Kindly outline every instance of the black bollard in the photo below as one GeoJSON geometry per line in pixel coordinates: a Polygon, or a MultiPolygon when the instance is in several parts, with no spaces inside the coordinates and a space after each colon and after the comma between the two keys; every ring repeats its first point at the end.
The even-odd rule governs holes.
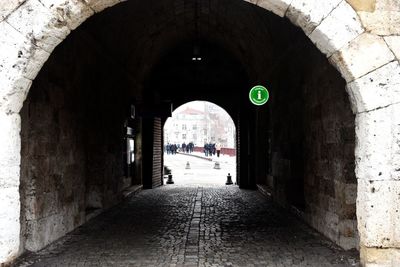
{"type": "Polygon", "coordinates": [[[233,184],[231,175],[229,174],[231,173],[228,173],[227,178],[226,185],[232,185],[233,184]]]}
{"type": "Polygon", "coordinates": [[[166,183],[169,184],[174,184],[174,182],[172,178],[172,174],[170,174],[172,173],[168,174],[168,179],[166,183]]]}

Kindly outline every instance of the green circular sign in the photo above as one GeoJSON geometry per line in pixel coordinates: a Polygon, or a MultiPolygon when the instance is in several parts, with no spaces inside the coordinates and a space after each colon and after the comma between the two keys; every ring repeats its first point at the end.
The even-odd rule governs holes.
{"type": "Polygon", "coordinates": [[[249,93],[249,98],[252,103],[259,106],[263,105],[268,101],[269,97],[269,93],[267,89],[263,86],[257,85],[252,88],[249,93]]]}

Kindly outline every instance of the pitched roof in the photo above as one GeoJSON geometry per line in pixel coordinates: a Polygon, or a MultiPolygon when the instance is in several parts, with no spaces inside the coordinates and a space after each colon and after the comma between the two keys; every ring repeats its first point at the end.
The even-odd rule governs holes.
{"type": "Polygon", "coordinates": [[[180,112],[179,113],[179,114],[192,115],[201,115],[206,114],[202,111],[198,110],[188,107],[186,109],[180,112]]]}

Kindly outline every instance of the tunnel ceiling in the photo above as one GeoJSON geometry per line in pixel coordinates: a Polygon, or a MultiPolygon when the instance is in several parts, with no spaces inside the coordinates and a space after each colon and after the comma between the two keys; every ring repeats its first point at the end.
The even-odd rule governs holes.
{"type": "MultiPolygon", "coordinates": [[[[155,95],[175,98],[182,95],[182,89],[195,83],[200,90],[206,90],[200,86],[205,86],[211,91],[215,92],[215,88],[224,88],[230,92],[236,88],[231,85],[239,87],[247,83],[249,85],[266,81],[271,70],[285,58],[286,51],[292,48],[308,41],[302,32],[285,19],[280,18],[260,8],[241,0],[220,0],[216,1],[192,0],[151,0],[147,1],[128,1],[107,10],[93,17],[78,30],[89,34],[112,57],[131,75],[136,84],[137,89],[144,90],[143,85],[159,89],[161,85],[169,90],[169,95],[158,91],[155,95]],[[182,59],[191,51],[192,43],[202,43],[201,51],[207,51],[213,60],[203,62],[197,65],[196,70],[190,71],[190,63],[182,59]],[[160,66],[164,67],[165,72],[160,71],[160,66]],[[203,81],[196,84],[196,79],[203,81]],[[178,86],[173,86],[174,79],[178,86]],[[207,73],[200,70],[208,69],[207,73]]],[[[199,95],[190,95],[178,102],[183,103],[190,100],[200,99],[199,95]]]]}
{"type": "Polygon", "coordinates": [[[247,76],[241,64],[230,54],[225,50],[218,46],[202,40],[183,42],[172,50],[158,62],[152,70],[151,75],[145,80],[145,92],[152,91],[163,99],[178,102],[185,102],[187,97],[200,100],[208,96],[208,99],[216,101],[221,100],[225,97],[226,92],[230,92],[228,97],[231,97],[241,89],[247,86],[247,76]]]}

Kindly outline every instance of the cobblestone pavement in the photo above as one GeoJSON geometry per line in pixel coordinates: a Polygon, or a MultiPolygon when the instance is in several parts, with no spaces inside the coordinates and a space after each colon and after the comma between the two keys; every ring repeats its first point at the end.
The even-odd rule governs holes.
{"type": "Polygon", "coordinates": [[[191,187],[166,186],[152,190],[145,190],[118,206],[99,216],[38,253],[29,255],[19,261],[15,266],[180,266],[348,266],[358,266],[357,253],[343,251],[286,212],[278,208],[256,191],[241,190],[234,186],[208,187],[191,187]]]}

